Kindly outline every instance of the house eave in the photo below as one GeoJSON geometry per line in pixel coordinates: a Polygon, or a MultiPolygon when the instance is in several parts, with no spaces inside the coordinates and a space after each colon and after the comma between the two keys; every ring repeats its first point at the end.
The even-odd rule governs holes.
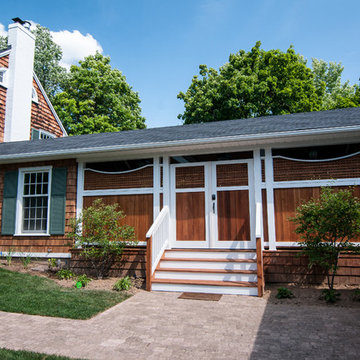
{"type": "Polygon", "coordinates": [[[238,147],[243,148],[247,148],[256,146],[271,147],[288,147],[290,142],[292,146],[308,145],[311,144],[343,143],[345,141],[350,143],[358,141],[360,133],[360,126],[349,126],[343,127],[299,130],[271,133],[229,136],[212,138],[178,140],[172,141],[119,145],[113,145],[98,147],[91,147],[79,149],[68,149],[52,151],[46,151],[5,155],[0,155],[0,164],[31,161],[36,160],[36,161],[64,159],[68,158],[87,159],[91,156],[91,159],[104,156],[104,154],[111,155],[115,153],[125,155],[134,155],[142,153],[146,151],[147,154],[164,153],[169,154],[189,151],[190,150],[200,150],[238,147]]]}

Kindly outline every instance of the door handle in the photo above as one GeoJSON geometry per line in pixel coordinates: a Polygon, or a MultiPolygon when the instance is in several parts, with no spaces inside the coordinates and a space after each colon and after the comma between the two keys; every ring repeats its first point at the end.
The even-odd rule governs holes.
{"type": "Polygon", "coordinates": [[[213,202],[213,212],[215,215],[215,202],[213,202]]]}

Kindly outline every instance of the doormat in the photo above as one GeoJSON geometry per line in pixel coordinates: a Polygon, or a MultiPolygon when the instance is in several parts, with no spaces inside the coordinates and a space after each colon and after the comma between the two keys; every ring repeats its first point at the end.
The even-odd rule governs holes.
{"type": "Polygon", "coordinates": [[[222,295],[223,294],[218,294],[202,293],[184,292],[177,298],[180,299],[200,300],[209,301],[218,301],[221,299],[222,295]]]}

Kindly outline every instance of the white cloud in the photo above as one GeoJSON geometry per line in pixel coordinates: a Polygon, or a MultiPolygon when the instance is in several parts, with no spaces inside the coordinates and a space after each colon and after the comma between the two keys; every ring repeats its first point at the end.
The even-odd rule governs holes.
{"type": "Polygon", "coordinates": [[[87,33],[86,35],[81,34],[78,30],[69,31],[67,30],[56,32],[51,32],[54,42],[58,44],[61,48],[63,52],[63,56],[60,65],[64,66],[65,68],[69,69],[72,64],[76,64],[80,60],[89,55],[95,54],[97,51],[101,53],[103,52],[102,46],[100,44],[92,35],[87,33]]]}
{"type": "Polygon", "coordinates": [[[0,23],[0,36],[7,36],[7,32],[4,25],[0,23]]]}
{"type": "MultiPolygon", "coordinates": [[[[56,32],[50,31],[54,42],[58,44],[62,48],[63,56],[60,65],[68,69],[69,69],[72,64],[76,64],[86,56],[95,54],[97,51],[101,53],[103,52],[103,49],[99,42],[90,34],[88,32],[85,36],[77,30],[70,31],[66,30],[56,32]]],[[[5,26],[0,23],[0,36],[7,36],[7,32],[5,26]]],[[[37,23],[31,21],[31,30],[35,30],[37,23]]]]}

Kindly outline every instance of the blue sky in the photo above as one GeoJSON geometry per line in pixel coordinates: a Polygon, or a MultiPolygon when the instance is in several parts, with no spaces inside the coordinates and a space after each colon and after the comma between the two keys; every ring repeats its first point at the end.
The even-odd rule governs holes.
{"type": "Polygon", "coordinates": [[[277,48],[285,51],[292,43],[297,51],[310,61],[312,57],[342,63],[344,67],[343,80],[350,80],[351,84],[358,83],[360,75],[360,0],[327,1],[319,0],[183,0],[179,1],[165,0],[134,0],[128,1],[116,0],[94,0],[22,1],[12,0],[1,4],[0,23],[6,27],[14,17],[31,20],[48,28],[63,39],[67,57],[73,62],[84,53],[102,49],[103,53],[112,57],[112,66],[121,70],[134,90],[139,92],[143,112],[148,127],[155,127],[180,124],[177,115],[183,111],[183,102],[177,99],[177,93],[187,90],[193,76],[198,73],[199,63],[217,68],[226,62],[230,54],[242,49],[249,51],[258,39],[265,50],[277,48]]]}

